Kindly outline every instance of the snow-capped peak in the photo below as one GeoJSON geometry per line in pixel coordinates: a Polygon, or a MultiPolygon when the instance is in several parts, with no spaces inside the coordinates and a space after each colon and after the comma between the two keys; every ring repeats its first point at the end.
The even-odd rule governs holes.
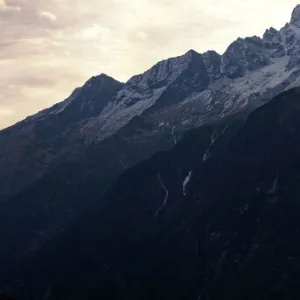
{"type": "Polygon", "coordinates": [[[292,13],[291,21],[291,25],[292,24],[295,26],[300,28],[300,5],[298,4],[294,9],[292,13]]]}
{"type": "Polygon", "coordinates": [[[269,60],[268,55],[264,50],[263,44],[263,40],[256,36],[245,38],[246,39],[239,38],[229,46],[223,55],[222,60],[222,74],[223,74],[230,78],[236,78],[244,76],[247,72],[256,70],[261,68],[269,64],[269,60]]]}
{"type": "MultiPolygon", "coordinates": [[[[96,76],[91,77],[84,85],[85,87],[98,86],[98,87],[117,82],[119,82],[115,80],[115,79],[103,73],[100,74],[96,76]]],[[[119,84],[121,84],[120,81],[119,84]]]]}
{"type": "Polygon", "coordinates": [[[69,97],[65,100],[59,103],[32,116],[28,117],[25,121],[28,123],[38,120],[41,120],[50,116],[57,115],[68,111],[68,118],[70,119],[72,115],[75,119],[80,118],[78,119],[88,118],[100,113],[107,103],[112,100],[113,96],[123,87],[123,83],[119,82],[111,77],[110,77],[105,74],[100,74],[92,77],[81,87],[76,88],[69,97]]]}
{"type": "Polygon", "coordinates": [[[200,54],[193,50],[190,50],[184,55],[160,61],[155,65],[144,73],[133,77],[126,84],[133,85],[137,85],[147,87],[158,87],[164,85],[168,85],[172,83],[188,68],[190,64],[200,59],[201,61],[201,54],[200,54]]]}
{"type": "MultiPolygon", "coordinates": [[[[193,128],[245,110],[251,111],[283,91],[300,85],[300,4],[293,11],[291,22],[279,30],[271,28],[265,32],[263,39],[256,36],[237,40],[230,45],[223,55],[210,51],[200,54],[192,49],[181,56],[161,61],[144,73],[133,77],[127,83],[123,84],[103,74],[91,78],[81,87],[77,89],[66,100],[23,121],[8,130],[17,138],[21,128],[24,139],[0,140],[0,144],[10,144],[8,149],[15,149],[16,141],[20,142],[20,153],[27,160],[27,143],[32,143],[31,138],[36,136],[38,143],[41,135],[44,145],[62,145],[53,160],[59,161],[83,147],[82,141],[86,144],[103,141],[117,132],[116,138],[122,143],[123,139],[133,143],[133,147],[148,143],[155,150],[161,150],[167,143],[171,143],[170,134],[177,143],[185,132],[193,128]],[[128,124],[125,130],[119,130],[128,124]]],[[[18,151],[16,156],[9,160],[13,163],[1,168],[0,171],[12,168],[19,179],[19,168],[15,168],[14,161],[19,160],[18,151]]],[[[13,176],[0,172],[0,177],[7,178],[13,176]]],[[[8,152],[1,150],[0,156],[6,157],[8,152]]],[[[209,159],[210,152],[208,150],[203,160],[209,159]]],[[[41,152],[38,147],[35,157],[39,157],[41,152]]],[[[42,176],[40,169],[34,169],[38,174],[42,176]]],[[[18,186],[16,180],[11,186],[18,186]]],[[[35,160],[29,163],[34,166],[35,160]]],[[[0,182],[0,190],[4,187],[0,182]]],[[[22,189],[25,181],[20,185],[22,189]]]]}

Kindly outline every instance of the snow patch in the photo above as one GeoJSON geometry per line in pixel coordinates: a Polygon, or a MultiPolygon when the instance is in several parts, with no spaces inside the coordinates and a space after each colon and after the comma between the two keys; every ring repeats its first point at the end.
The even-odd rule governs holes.
{"type": "Polygon", "coordinates": [[[173,138],[175,146],[177,144],[177,140],[175,134],[175,129],[176,125],[175,124],[172,128],[171,134],[173,138]]]}
{"type": "Polygon", "coordinates": [[[166,187],[162,180],[159,172],[158,171],[157,177],[160,184],[162,188],[165,192],[165,196],[163,201],[162,203],[156,212],[155,211],[154,219],[158,218],[157,217],[166,205],[168,200],[169,192],[166,187]]]}
{"type": "Polygon", "coordinates": [[[193,173],[193,171],[189,171],[189,172],[185,179],[184,179],[182,188],[183,190],[183,196],[187,196],[187,192],[186,189],[187,185],[189,182],[193,173]]]}
{"type": "Polygon", "coordinates": [[[210,157],[211,155],[210,150],[212,146],[216,141],[218,137],[218,132],[217,134],[216,128],[215,128],[211,136],[211,142],[206,151],[203,157],[203,162],[207,161],[210,157]]]}
{"type": "Polygon", "coordinates": [[[273,182],[272,185],[272,186],[268,192],[266,193],[269,195],[273,195],[277,193],[279,188],[279,184],[278,179],[279,181],[278,177],[276,177],[273,182]]]}
{"type": "Polygon", "coordinates": [[[203,158],[203,162],[207,161],[210,157],[211,155],[208,151],[204,154],[203,158]]]}
{"type": "Polygon", "coordinates": [[[129,90],[125,91],[123,90],[118,93],[118,97],[113,101],[109,102],[100,115],[96,117],[91,119],[82,129],[83,133],[87,131],[91,128],[97,128],[97,141],[99,142],[110,136],[116,132],[122,127],[135,117],[141,115],[148,109],[155,104],[156,100],[159,98],[166,88],[167,87],[163,87],[158,89],[153,90],[144,94],[140,93],[129,90]],[[130,100],[137,99],[139,100],[130,105],[130,100]]]}
{"type": "Polygon", "coordinates": [[[215,128],[211,137],[211,142],[210,147],[213,143],[214,144],[218,137],[218,133],[217,132],[215,128]]]}

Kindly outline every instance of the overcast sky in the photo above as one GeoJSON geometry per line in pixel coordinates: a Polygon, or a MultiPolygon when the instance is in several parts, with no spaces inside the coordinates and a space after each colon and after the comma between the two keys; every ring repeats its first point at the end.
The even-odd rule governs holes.
{"type": "Polygon", "coordinates": [[[158,61],[168,57],[180,55],[191,49],[201,52],[214,49],[222,54],[230,43],[238,37],[257,35],[261,36],[267,27],[279,28],[289,21],[292,10],[300,0],[148,0],[0,0],[0,128],[6,127],[23,118],[66,98],[75,87],[80,86],[91,76],[101,73],[105,73],[121,81],[125,81],[133,75],[144,71],[158,61]]]}

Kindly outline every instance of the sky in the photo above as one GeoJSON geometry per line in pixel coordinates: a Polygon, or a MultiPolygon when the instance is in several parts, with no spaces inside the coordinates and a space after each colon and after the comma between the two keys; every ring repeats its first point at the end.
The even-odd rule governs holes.
{"type": "Polygon", "coordinates": [[[266,28],[273,26],[278,29],[290,20],[291,12],[300,0],[137,0],[0,0],[0,128],[4,128],[28,116],[65,99],[76,87],[81,86],[90,77],[104,72],[120,81],[127,81],[131,76],[143,72],[161,59],[183,54],[191,49],[201,52],[213,50],[223,53],[229,44],[237,38],[256,35],[262,36],[266,28]]]}

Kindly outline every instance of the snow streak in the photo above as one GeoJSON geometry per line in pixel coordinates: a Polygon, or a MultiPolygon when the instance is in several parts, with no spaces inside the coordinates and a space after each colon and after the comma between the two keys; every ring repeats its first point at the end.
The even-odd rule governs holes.
{"type": "Polygon", "coordinates": [[[191,171],[189,171],[188,175],[186,177],[183,182],[183,188],[182,186],[183,190],[183,195],[186,196],[187,196],[186,188],[188,183],[189,183],[190,180],[193,172],[191,171]]]}
{"type": "Polygon", "coordinates": [[[160,173],[158,173],[157,176],[159,182],[161,186],[165,192],[165,196],[163,201],[162,203],[156,212],[154,216],[155,220],[157,217],[165,206],[166,206],[168,200],[169,192],[166,187],[161,178],[160,173]]]}
{"type": "Polygon", "coordinates": [[[211,137],[211,142],[206,151],[203,157],[203,162],[207,161],[211,155],[210,153],[210,149],[213,144],[214,144],[218,137],[218,135],[216,129],[214,129],[214,130],[211,137]]]}
{"type": "Polygon", "coordinates": [[[175,126],[176,128],[175,124],[172,128],[171,134],[173,138],[175,145],[177,144],[177,140],[175,134],[175,126]]]}

